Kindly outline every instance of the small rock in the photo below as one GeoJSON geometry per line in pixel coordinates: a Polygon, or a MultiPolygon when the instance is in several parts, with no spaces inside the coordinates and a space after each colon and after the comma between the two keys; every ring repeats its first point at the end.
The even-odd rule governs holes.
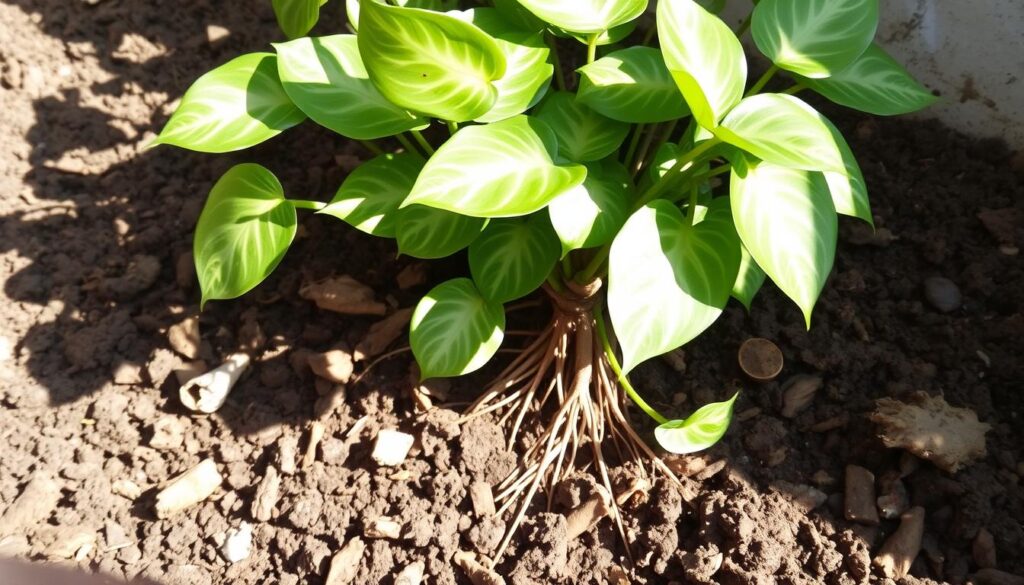
{"type": "Polygon", "coordinates": [[[208,44],[215,46],[219,44],[230,36],[230,30],[222,26],[210,24],[206,28],[206,35],[208,44]]]}
{"type": "Polygon", "coordinates": [[[220,486],[223,479],[213,459],[208,458],[175,478],[162,490],[156,496],[155,510],[158,518],[167,518],[210,497],[220,486]]]}
{"type": "Polygon", "coordinates": [[[119,362],[115,368],[113,375],[113,380],[116,385],[138,385],[143,383],[142,370],[140,365],[127,362],[119,362]]]}
{"type": "Polygon", "coordinates": [[[997,564],[996,548],[993,535],[985,528],[980,528],[972,544],[972,556],[979,568],[986,569],[990,569],[995,568],[997,564]]]}
{"type": "Polygon", "coordinates": [[[846,465],[846,476],[844,507],[844,514],[847,520],[869,525],[877,525],[879,520],[876,503],[874,480],[874,475],[865,468],[854,465],[846,465]]]}
{"type": "Polygon", "coordinates": [[[329,571],[325,581],[325,585],[345,585],[352,582],[358,574],[360,563],[366,546],[359,537],[354,537],[346,543],[342,549],[332,557],[329,571]]]}
{"type": "Polygon", "coordinates": [[[153,425],[153,435],[149,442],[149,446],[155,449],[168,450],[178,449],[183,444],[185,436],[185,426],[179,418],[175,416],[164,416],[156,421],[153,425]]]}
{"type": "Polygon", "coordinates": [[[375,519],[371,521],[364,531],[364,536],[368,538],[377,538],[396,539],[400,538],[402,529],[402,524],[392,517],[383,516],[375,519]]]}
{"type": "Polygon", "coordinates": [[[295,473],[297,469],[296,463],[298,448],[298,438],[293,435],[285,435],[277,443],[278,450],[276,459],[279,470],[286,475],[291,475],[295,473]]]}
{"type": "Polygon", "coordinates": [[[220,550],[223,557],[230,563],[237,563],[249,557],[251,553],[252,543],[252,526],[247,522],[243,521],[238,528],[232,528],[227,531],[227,536],[223,545],[220,550]]]}
{"type": "Polygon", "coordinates": [[[117,523],[107,519],[104,529],[106,544],[104,551],[115,551],[133,545],[134,541],[128,537],[127,532],[117,523]]]}
{"type": "Polygon", "coordinates": [[[335,349],[322,353],[313,353],[308,356],[308,363],[315,375],[338,384],[346,383],[351,379],[354,369],[353,355],[342,349],[335,349]]]}
{"type": "Polygon", "coordinates": [[[28,555],[31,550],[31,546],[27,538],[23,535],[12,535],[0,538],[0,558],[4,558],[23,557],[28,555]]]}
{"type": "Polygon", "coordinates": [[[887,539],[879,553],[873,561],[874,565],[880,568],[885,575],[892,579],[901,579],[907,575],[913,562],[921,550],[922,540],[924,530],[925,510],[920,507],[915,507],[903,515],[898,529],[887,539]]]}
{"type": "Polygon", "coordinates": [[[399,574],[395,576],[394,585],[419,585],[423,579],[425,568],[425,564],[420,560],[405,567],[399,574]]]}
{"type": "Polygon", "coordinates": [[[477,480],[471,483],[469,489],[469,493],[475,514],[478,518],[482,518],[492,516],[496,513],[496,509],[491,486],[485,482],[477,480]]]}
{"type": "Polygon", "coordinates": [[[414,436],[396,430],[384,429],[378,432],[371,457],[380,466],[397,466],[404,462],[414,442],[414,436]]]}
{"type": "Polygon", "coordinates": [[[199,320],[197,316],[193,316],[186,319],[179,323],[172,326],[168,329],[168,341],[170,345],[175,351],[189,359],[194,360],[199,357],[201,338],[200,333],[199,320]]]}
{"type": "Polygon", "coordinates": [[[948,313],[956,310],[962,305],[963,299],[962,294],[956,284],[947,278],[939,277],[929,277],[924,282],[924,288],[925,298],[933,308],[943,313],[948,313]]]}
{"type": "Polygon", "coordinates": [[[781,415],[787,418],[793,418],[800,412],[810,405],[817,391],[821,389],[823,382],[822,377],[813,375],[797,375],[788,379],[783,386],[783,404],[781,415]]]}
{"type": "Polygon", "coordinates": [[[0,536],[6,536],[19,533],[21,529],[34,527],[47,519],[56,507],[61,497],[61,487],[56,481],[47,475],[36,474],[31,479],[17,498],[9,505],[0,518],[0,536]]]}
{"type": "Polygon", "coordinates": [[[272,465],[267,467],[266,472],[257,487],[252,504],[251,511],[254,519],[261,522],[268,522],[272,517],[273,511],[278,501],[281,483],[281,478],[276,468],[272,465]]]}
{"type": "Polygon", "coordinates": [[[350,444],[340,439],[334,437],[330,437],[321,442],[321,448],[324,465],[343,465],[347,459],[350,451],[350,444]]]}
{"type": "Polygon", "coordinates": [[[141,495],[143,490],[133,481],[126,479],[119,479],[114,481],[111,487],[111,491],[116,495],[132,500],[136,499],[141,495]]]}

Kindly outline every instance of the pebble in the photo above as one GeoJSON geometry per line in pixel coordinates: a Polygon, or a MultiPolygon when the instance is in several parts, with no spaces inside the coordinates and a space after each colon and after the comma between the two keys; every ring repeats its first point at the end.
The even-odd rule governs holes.
{"type": "Polygon", "coordinates": [[[995,568],[997,564],[996,549],[994,538],[992,534],[985,528],[980,528],[972,544],[972,556],[976,564],[981,568],[995,568]]]}
{"type": "Polygon", "coordinates": [[[352,582],[358,573],[361,559],[365,550],[365,545],[359,537],[354,537],[346,543],[342,549],[332,557],[329,571],[325,581],[325,585],[345,585],[352,582]]]}
{"type": "Polygon", "coordinates": [[[396,430],[384,429],[378,432],[371,458],[381,466],[397,466],[404,462],[414,442],[414,436],[396,430]]]}
{"type": "Polygon", "coordinates": [[[885,542],[873,562],[887,577],[894,579],[901,579],[909,573],[911,565],[920,552],[924,530],[925,510],[921,507],[914,507],[903,515],[899,527],[885,542]]]}
{"type": "Polygon", "coordinates": [[[243,521],[238,528],[232,528],[227,531],[227,536],[220,552],[229,563],[237,563],[249,557],[251,553],[252,543],[252,525],[247,522],[243,521]]]}
{"type": "Polygon", "coordinates": [[[392,517],[384,516],[371,521],[364,531],[364,536],[368,538],[378,538],[397,539],[401,536],[402,524],[392,517]]]}
{"type": "Polygon", "coordinates": [[[925,298],[932,307],[941,312],[946,313],[952,312],[961,307],[963,300],[962,293],[956,284],[947,278],[939,277],[930,277],[924,281],[924,288],[925,298]]]}
{"type": "Polygon", "coordinates": [[[141,495],[143,490],[133,481],[125,479],[120,479],[113,482],[111,489],[114,494],[131,500],[135,500],[141,495]]]}
{"type": "Polygon", "coordinates": [[[847,465],[846,470],[844,509],[844,514],[847,520],[868,525],[877,525],[879,521],[875,495],[874,476],[870,471],[862,467],[854,465],[847,465]]]}
{"type": "Polygon", "coordinates": [[[419,585],[424,577],[425,565],[422,561],[418,561],[407,566],[396,576],[394,581],[395,585],[419,585]]]}

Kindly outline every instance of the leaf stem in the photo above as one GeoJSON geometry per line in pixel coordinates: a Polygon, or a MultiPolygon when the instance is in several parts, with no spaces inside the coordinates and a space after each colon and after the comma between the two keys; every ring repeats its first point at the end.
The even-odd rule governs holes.
{"type": "Polygon", "coordinates": [[[547,275],[546,280],[547,284],[553,288],[557,292],[562,293],[565,289],[558,276],[557,275],[558,267],[556,267],[547,275]]]}
{"type": "Polygon", "coordinates": [[[597,310],[595,313],[595,321],[598,334],[603,346],[605,355],[613,371],[616,375],[620,384],[623,388],[631,400],[642,410],[659,424],[664,424],[669,420],[653,408],[638,394],[622,371],[609,340],[606,329],[603,316],[603,311],[597,310]]]}
{"type": "Polygon", "coordinates": [[[369,140],[359,140],[359,142],[365,149],[378,156],[384,155],[386,153],[377,144],[369,140]]]}
{"type": "Polygon", "coordinates": [[[459,126],[457,122],[450,121],[446,121],[447,125],[450,135],[454,135],[458,130],[459,126]]]}
{"type": "Polygon", "coordinates": [[[599,33],[593,33],[588,36],[587,49],[587,63],[589,64],[594,62],[596,58],[596,52],[597,44],[599,33]]]}
{"type": "Polygon", "coordinates": [[[643,133],[647,126],[648,125],[640,123],[635,126],[631,140],[625,156],[623,160],[627,168],[633,164],[634,156],[638,146],[641,134],[643,133]]]}
{"type": "Polygon", "coordinates": [[[288,201],[297,209],[304,209],[308,210],[319,211],[327,207],[327,203],[309,200],[297,200],[289,199],[288,201]]]}
{"type": "Polygon", "coordinates": [[[696,208],[698,202],[699,188],[697,184],[693,184],[690,189],[688,216],[689,222],[691,226],[695,225],[696,208]]]}
{"type": "MultiPolygon", "coordinates": [[[[652,149],[647,153],[652,156],[656,156],[661,147],[667,142],[678,125],[679,119],[676,119],[667,124],[664,128],[663,131],[654,144],[652,149]]],[[[646,155],[637,160],[638,164],[637,174],[646,167],[650,166],[651,162],[648,160],[646,155]]]]}
{"type": "Polygon", "coordinates": [[[417,155],[422,157],[423,153],[413,145],[411,141],[405,135],[400,133],[394,136],[401,144],[404,148],[406,152],[417,155]]]}
{"type": "Polygon", "coordinates": [[[555,70],[555,80],[557,88],[562,91],[566,91],[566,85],[564,72],[560,56],[557,45],[557,39],[552,35],[546,34],[547,42],[551,49],[551,55],[553,59],[553,63],[555,70]]]}
{"type": "Polygon", "coordinates": [[[807,88],[801,83],[797,83],[792,86],[784,91],[780,92],[781,93],[789,95],[794,95],[807,88]]]}
{"type": "Polygon", "coordinates": [[[641,169],[649,151],[652,143],[659,127],[658,125],[652,125],[647,131],[647,133],[636,155],[636,159],[632,163],[631,175],[635,178],[639,173],[640,169],[641,169]]]}
{"type": "Polygon", "coordinates": [[[664,176],[645,191],[635,205],[633,210],[635,211],[642,207],[657,197],[664,189],[668,187],[674,175],[682,172],[685,166],[695,161],[712,148],[718,145],[722,140],[716,137],[702,142],[691,150],[678,157],[675,163],[664,176]]]}
{"type": "Polygon", "coordinates": [[[743,97],[749,97],[761,91],[764,87],[774,76],[779,70],[777,66],[773,64],[761,77],[746,93],[743,97]]]}
{"type": "Polygon", "coordinates": [[[420,131],[416,130],[412,130],[411,132],[413,136],[422,149],[428,154],[428,157],[434,154],[435,150],[425,138],[420,131]]]}

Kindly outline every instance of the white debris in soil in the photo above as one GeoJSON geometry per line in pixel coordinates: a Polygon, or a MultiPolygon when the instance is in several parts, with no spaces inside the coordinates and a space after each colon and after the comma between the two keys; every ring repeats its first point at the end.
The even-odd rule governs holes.
{"type": "Polygon", "coordinates": [[[247,353],[235,353],[228,357],[222,365],[183,384],[179,391],[180,400],[186,407],[193,411],[209,414],[217,411],[224,403],[231,390],[249,366],[251,359],[247,353]]]}
{"type": "Polygon", "coordinates": [[[237,563],[249,557],[251,553],[252,543],[252,525],[247,522],[243,521],[238,528],[232,528],[228,530],[226,540],[221,548],[221,552],[226,561],[232,563],[237,563]]]}
{"type": "Polygon", "coordinates": [[[933,463],[941,469],[954,474],[965,465],[985,455],[986,451],[985,434],[991,429],[990,425],[979,421],[976,413],[970,409],[953,407],[940,396],[933,397],[918,391],[905,402],[886,398],[878,400],[876,409],[870,418],[880,426],[880,438],[887,447],[904,449],[933,463]]]}
{"type": "Polygon", "coordinates": [[[208,458],[174,479],[162,490],[156,496],[155,510],[159,518],[166,518],[204,500],[213,494],[221,484],[223,479],[213,459],[208,458]]]}
{"type": "Polygon", "coordinates": [[[378,432],[373,452],[371,456],[373,460],[382,466],[396,466],[402,464],[405,460],[413,444],[414,440],[414,436],[395,430],[385,429],[378,432]]]}

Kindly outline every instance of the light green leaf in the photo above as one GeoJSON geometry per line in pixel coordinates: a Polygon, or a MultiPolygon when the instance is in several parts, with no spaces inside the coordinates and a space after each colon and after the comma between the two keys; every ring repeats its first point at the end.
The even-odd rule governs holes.
{"type": "MultiPolygon", "coordinates": [[[[629,22],[616,26],[608,30],[597,34],[597,38],[594,42],[594,46],[604,46],[617,43],[629,36],[636,28],[638,23],[637,19],[629,22]]],[[[590,34],[572,32],[558,28],[551,28],[551,32],[557,36],[563,38],[573,38],[585,45],[590,43],[590,34]]]]}
{"type": "Polygon", "coordinates": [[[630,22],[640,16],[647,8],[648,0],[519,0],[520,4],[542,20],[559,28],[578,33],[601,33],[620,25],[630,22]]]}
{"type": "Polygon", "coordinates": [[[879,18],[879,0],[761,0],[753,11],[751,27],[755,43],[764,55],[780,68],[813,78],[825,78],[845,68],[864,52],[874,38],[879,18]]]}
{"type": "Polygon", "coordinates": [[[359,53],[356,35],[334,35],[325,37],[303,38],[274,46],[278,53],[278,67],[283,87],[293,102],[314,121],[346,137],[361,140],[370,140],[394,135],[412,129],[421,129],[427,126],[427,121],[389,102],[370,81],[359,53]]]}
{"type": "Polygon", "coordinates": [[[666,64],[699,124],[709,129],[714,129],[723,116],[742,99],[746,81],[747,65],[741,44],[731,29],[719,18],[691,0],[663,0],[658,3],[657,14],[658,34],[666,64]]]}
{"type": "Polygon", "coordinates": [[[476,370],[486,364],[499,348],[503,339],[505,323],[505,315],[502,305],[484,299],[471,281],[465,278],[458,278],[441,284],[430,291],[420,302],[412,315],[410,333],[410,345],[420,368],[422,378],[459,376],[476,370]]]}
{"type": "MultiPolygon", "coordinates": [[[[458,0],[395,0],[394,4],[401,7],[416,8],[441,12],[446,12],[458,8],[458,0]]],[[[360,10],[360,0],[346,0],[346,11],[349,24],[354,32],[358,29],[359,18],[360,10]]],[[[380,4],[385,4],[387,0],[372,0],[380,4]]]]}
{"type": "Polygon", "coordinates": [[[548,61],[550,49],[546,43],[542,32],[526,32],[511,25],[496,8],[476,8],[465,12],[469,21],[494,38],[503,54],[507,65],[505,76],[494,82],[498,92],[497,101],[487,113],[475,119],[483,123],[496,122],[523,113],[541,100],[549,88],[554,69],[548,61]]]}
{"type": "Polygon", "coordinates": [[[744,245],[756,262],[785,294],[801,308],[809,328],[813,308],[832,269],[836,247],[838,225],[836,212],[824,177],[819,173],[785,168],[765,161],[734,165],[731,182],[731,197],[735,225],[744,245]]]}
{"type": "Polygon", "coordinates": [[[801,79],[802,83],[835,103],[871,114],[885,116],[906,114],[926,108],[938,100],[929,90],[914,79],[903,66],[876,44],[871,44],[863,54],[847,67],[824,79],[801,79]]]}
{"type": "Polygon", "coordinates": [[[844,172],[825,171],[824,175],[837,213],[861,219],[870,225],[874,225],[865,181],[858,163],[849,145],[839,130],[826,118],[822,116],[821,119],[829,129],[844,165],[844,172]]]}
{"type": "Polygon", "coordinates": [[[358,48],[372,81],[386,98],[398,106],[446,120],[458,122],[472,120],[486,114],[496,103],[498,92],[494,82],[505,75],[506,65],[504,56],[495,40],[475,26],[450,15],[425,10],[381,5],[371,0],[362,0],[358,48]]]}
{"type": "Polygon", "coordinates": [[[541,121],[527,116],[517,116],[492,124],[466,127],[460,130],[438,149],[427,163],[409,197],[403,205],[419,204],[476,217],[509,217],[529,214],[545,207],[553,198],[583,182],[587,171],[582,165],[555,165],[557,141],[551,129],[541,121]]]}
{"type": "Polygon", "coordinates": [[[180,104],[153,144],[168,144],[192,150],[211,153],[221,153],[248,148],[269,139],[302,122],[306,117],[291,101],[282,87],[277,70],[277,57],[270,53],[250,53],[238,57],[205,74],[195,81],[183,97],[180,104]]]}
{"type": "Polygon", "coordinates": [[[746,247],[741,245],[741,262],[737,278],[732,290],[731,296],[743,304],[749,312],[751,304],[754,297],[761,288],[767,276],[750,254],[746,247]]]}
{"type": "Polygon", "coordinates": [[[252,289],[269,276],[280,262],[295,236],[297,221],[296,211],[292,203],[285,199],[282,186],[274,175],[262,166],[254,164],[240,164],[229,169],[217,182],[212,189],[198,221],[194,238],[194,256],[202,297],[201,306],[210,300],[237,298],[252,289]]]}
{"type": "Polygon", "coordinates": [[[627,219],[633,188],[632,180],[626,168],[617,161],[608,160],[587,165],[587,177],[583,183],[555,198],[548,207],[551,222],[560,241],[563,257],[572,250],[601,246],[611,241],[627,219]]]}
{"type": "Polygon", "coordinates": [[[272,0],[272,6],[279,26],[289,39],[294,39],[306,35],[318,21],[320,7],[327,0],[272,0]]]}
{"type": "Polygon", "coordinates": [[[481,233],[487,224],[487,220],[463,215],[420,205],[414,205],[399,209],[395,227],[398,249],[401,254],[423,259],[435,259],[447,257],[469,246],[481,233]]]}
{"type": "Polygon", "coordinates": [[[490,3],[497,9],[505,21],[510,25],[526,31],[535,32],[544,32],[548,25],[525,8],[516,0],[492,0],[490,3]]]}
{"type": "Polygon", "coordinates": [[[672,350],[695,338],[716,320],[727,302],[738,272],[740,261],[739,241],[730,216],[728,197],[712,200],[710,208],[697,208],[704,219],[694,226],[669,200],[656,200],[635,212],[613,241],[610,258],[608,302],[610,315],[623,352],[623,371],[627,372],[644,360],[672,350]]]}
{"type": "Polygon", "coordinates": [[[830,130],[823,117],[810,106],[793,96],[768,93],[746,98],[729,113],[715,133],[720,138],[768,162],[795,169],[845,172],[846,167],[830,130]]]}
{"type": "Polygon", "coordinates": [[[410,154],[387,154],[376,157],[353,170],[344,181],[331,202],[317,213],[334,216],[369,234],[384,237],[395,237],[398,208],[408,195],[424,163],[423,158],[410,154]]]}
{"type": "Polygon", "coordinates": [[[527,217],[492,220],[481,235],[469,246],[469,264],[473,279],[483,296],[492,301],[504,303],[524,296],[539,288],[559,260],[559,243],[546,214],[538,213],[527,217]]]}
{"type": "Polygon", "coordinates": [[[637,46],[613,52],[578,70],[581,75],[577,101],[611,119],[632,123],[655,123],[673,120],[686,116],[689,112],[687,105],[666,66],[660,50],[654,48],[637,46]]]}
{"type": "Polygon", "coordinates": [[[534,116],[548,125],[557,137],[558,153],[572,162],[588,162],[603,159],[617,150],[623,143],[629,131],[629,125],[623,122],[612,120],[598,113],[578,101],[573,94],[561,90],[548,95],[534,112],[534,116]]]}
{"type": "Polygon", "coordinates": [[[686,419],[669,421],[656,428],[654,432],[657,442],[670,453],[679,454],[689,454],[709,448],[718,442],[725,434],[730,424],[737,393],[727,401],[707,404],[699,409],[686,419]]]}

